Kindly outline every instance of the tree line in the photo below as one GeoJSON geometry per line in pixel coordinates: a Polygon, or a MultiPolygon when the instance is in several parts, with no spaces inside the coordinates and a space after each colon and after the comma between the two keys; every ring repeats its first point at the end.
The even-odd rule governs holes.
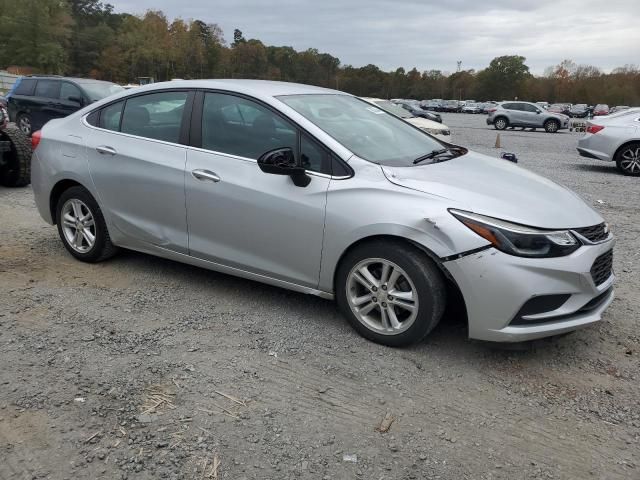
{"type": "Polygon", "coordinates": [[[515,55],[497,57],[484,69],[447,73],[440,70],[407,70],[384,71],[372,64],[361,67],[342,65],[337,57],[311,49],[299,51],[287,46],[269,46],[256,39],[246,39],[241,31],[235,29],[232,42],[227,44],[219,25],[198,20],[170,19],[160,10],[150,10],[141,16],[115,12],[112,5],[93,0],[0,0],[0,67],[26,72],[81,76],[108,80],[121,83],[137,82],[138,77],[152,77],[157,81],[179,78],[254,78],[298,82],[339,89],[357,95],[387,98],[504,100],[518,98],[522,100],[620,105],[640,105],[640,67],[628,64],[606,74],[594,65],[578,65],[569,59],[548,68],[543,76],[532,75],[524,57],[515,55]]]}

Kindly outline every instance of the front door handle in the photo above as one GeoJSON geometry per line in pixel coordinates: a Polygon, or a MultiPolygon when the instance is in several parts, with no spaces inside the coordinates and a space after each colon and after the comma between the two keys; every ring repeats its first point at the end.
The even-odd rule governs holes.
{"type": "Polygon", "coordinates": [[[199,180],[204,181],[212,181],[216,183],[220,181],[220,177],[215,173],[208,170],[197,169],[192,171],[193,177],[199,180]]]}
{"type": "Polygon", "coordinates": [[[115,149],[113,147],[101,145],[102,146],[98,146],[95,148],[98,153],[105,155],[114,155],[117,153],[115,149]]]}

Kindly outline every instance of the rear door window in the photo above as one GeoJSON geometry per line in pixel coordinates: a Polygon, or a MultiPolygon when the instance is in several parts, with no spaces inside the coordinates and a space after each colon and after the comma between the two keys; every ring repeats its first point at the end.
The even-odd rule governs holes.
{"type": "Polygon", "coordinates": [[[35,90],[35,96],[40,97],[58,99],[60,90],[60,81],[48,80],[38,80],[35,90]]]}
{"type": "Polygon", "coordinates": [[[167,91],[138,96],[127,99],[121,121],[121,132],[148,138],[174,143],[179,143],[183,113],[188,95],[187,91],[167,91]]]}
{"type": "Polygon", "coordinates": [[[518,103],[507,103],[502,105],[503,108],[509,110],[521,110],[518,103]]]}
{"type": "Polygon", "coordinates": [[[21,79],[18,85],[13,93],[16,95],[24,95],[29,96],[33,95],[34,90],[36,83],[36,79],[21,79]]]}

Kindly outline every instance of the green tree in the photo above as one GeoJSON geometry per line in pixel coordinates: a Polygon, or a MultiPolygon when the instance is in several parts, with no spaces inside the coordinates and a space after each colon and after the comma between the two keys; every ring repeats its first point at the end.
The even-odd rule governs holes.
{"type": "Polygon", "coordinates": [[[525,82],[531,75],[529,71],[529,67],[524,63],[526,58],[522,56],[512,55],[508,56],[495,57],[490,63],[489,67],[478,73],[478,90],[479,96],[485,99],[512,99],[516,97],[522,97],[525,92],[522,88],[525,82]]]}

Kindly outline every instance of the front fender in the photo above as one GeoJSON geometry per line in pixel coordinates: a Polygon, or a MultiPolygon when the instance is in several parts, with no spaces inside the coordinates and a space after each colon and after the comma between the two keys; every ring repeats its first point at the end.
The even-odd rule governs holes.
{"type": "Polygon", "coordinates": [[[334,275],[338,264],[344,253],[354,244],[370,237],[388,236],[407,240],[430,252],[434,257],[443,258],[484,246],[488,242],[471,231],[449,213],[447,209],[457,206],[450,200],[392,184],[387,180],[378,165],[370,164],[367,166],[359,165],[356,176],[347,180],[332,180],[327,197],[325,230],[318,289],[328,292],[333,292],[334,275]]]}

